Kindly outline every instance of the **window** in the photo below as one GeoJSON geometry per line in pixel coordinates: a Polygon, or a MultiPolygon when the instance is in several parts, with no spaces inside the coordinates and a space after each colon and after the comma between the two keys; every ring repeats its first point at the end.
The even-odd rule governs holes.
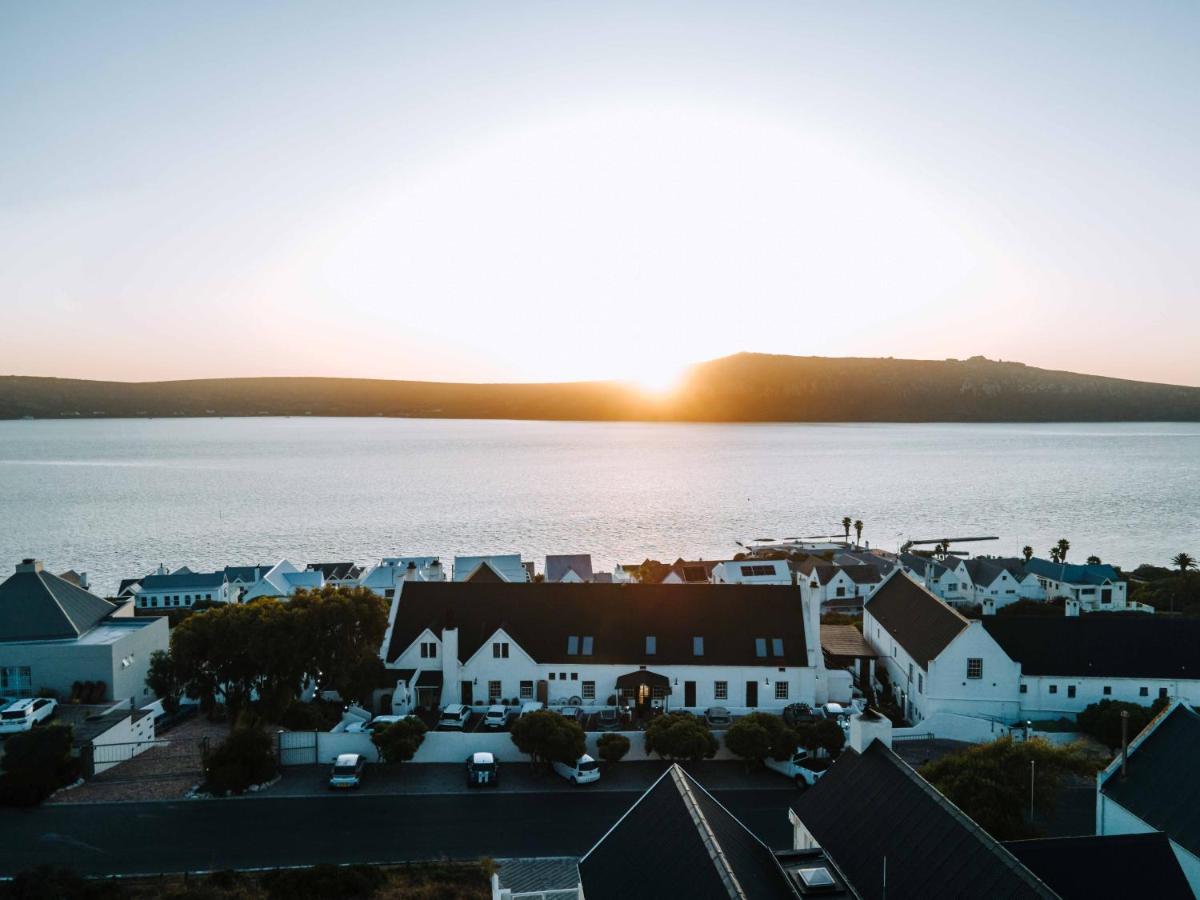
{"type": "Polygon", "coordinates": [[[572,635],[568,637],[567,648],[567,655],[578,655],[579,645],[579,640],[578,636],[572,635]]]}
{"type": "Polygon", "coordinates": [[[728,700],[728,681],[714,681],[714,699],[719,700],[728,700]]]}
{"type": "Polygon", "coordinates": [[[0,667],[0,690],[7,694],[27,697],[32,695],[32,686],[31,667],[25,666],[10,666],[8,667],[0,667]]]}
{"type": "Polygon", "coordinates": [[[1165,687],[1160,687],[1158,690],[1158,698],[1164,699],[1168,697],[1168,689],[1165,687]]]}
{"type": "Polygon", "coordinates": [[[980,658],[968,658],[967,663],[967,679],[978,679],[982,678],[983,668],[983,660],[980,658]]]}
{"type": "Polygon", "coordinates": [[[579,680],[578,679],[578,672],[574,672],[570,673],[570,680],[575,681],[579,680]]]}
{"type": "Polygon", "coordinates": [[[756,638],[755,640],[756,656],[761,658],[767,656],[766,643],[766,638],[756,638]]]}
{"type": "Polygon", "coordinates": [[[421,642],[421,658],[437,658],[437,642],[421,642]]]}
{"type": "Polygon", "coordinates": [[[509,646],[508,642],[493,642],[492,646],[494,658],[506,659],[509,658],[509,646]]]}
{"type": "Polygon", "coordinates": [[[780,638],[772,638],[772,654],[777,657],[781,657],[784,655],[783,644],[783,640],[780,638]]]}
{"type": "Polygon", "coordinates": [[[524,680],[519,682],[519,695],[521,700],[529,700],[533,698],[533,681],[529,680],[524,680]]]}
{"type": "Polygon", "coordinates": [[[1112,687],[1107,685],[1103,687],[1103,696],[1110,696],[1112,692],[1112,687]]]}
{"type": "Polygon", "coordinates": [[[775,686],[775,699],[780,700],[784,700],[788,699],[789,691],[789,683],[786,681],[776,681],[775,686]]]}
{"type": "Polygon", "coordinates": [[[839,585],[836,589],[835,593],[836,597],[845,597],[845,586],[839,585]]]}
{"type": "Polygon", "coordinates": [[[205,595],[205,600],[210,601],[213,599],[211,593],[209,593],[205,595]]]}
{"type": "Polygon", "coordinates": [[[656,636],[648,635],[645,639],[645,651],[646,655],[654,655],[656,652],[656,636]]]}
{"type": "Polygon", "coordinates": [[[1024,683],[1019,685],[1019,694],[1028,694],[1028,685],[1024,683]]]}
{"type": "Polygon", "coordinates": [[[549,676],[549,680],[554,680],[556,679],[556,675],[554,672],[550,672],[548,678],[549,676]]]}
{"type": "Polygon", "coordinates": [[[565,672],[560,672],[558,673],[559,679],[560,681],[565,680],[567,680],[567,673],[565,672]]]}
{"type": "Polygon", "coordinates": [[[693,639],[693,655],[699,657],[704,655],[704,638],[700,636],[695,636],[693,639]]]}
{"type": "Polygon", "coordinates": [[[923,693],[923,674],[918,673],[918,693],[923,693]]]}
{"type": "Polygon", "coordinates": [[[653,686],[651,690],[651,697],[655,700],[661,700],[665,698],[667,689],[661,686],[653,686]]]}
{"type": "Polygon", "coordinates": [[[1148,696],[1148,688],[1144,686],[1139,688],[1139,696],[1144,697],[1148,696]]]}
{"type": "Polygon", "coordinates": [[[1050,694],[1057,694],[1058,689],[1057,685],[1049,685],[1048,690],[1050,694]]]}
{"type": "Polygon", "coordinates": [[[495,703],[501,698],[502,692],[502,684],[500,680],[490,680],[488,683],[488,692],[489,702],[495,703]]]}
{"type": "Polygon", "coordinates": [[[743,576],[770,576],[775,574],[775,568],[771,565],[742,565],[741,569],[743,576]]]}
{"type": "Polygon", "coordinates": [[[585,700],[595,700],[596,694],[596,685],[595,681],[585,681],[582,684],[581,698],[585,700]]]}
{"type": "Polygon", "coordinates": [[[908,665],[908,680],[910,683],[913,681],[914,671],[914,664],[910,662],[908,665]]]}
{"type": "Polygon", "coordinates": [[[589,656],[593,654],[593,636],[583,636],[582,641],[582,655],[589,656]]]}
{"type": "Polygon", "coordinates": [[[1070,684],[1067,688],[1067,698],[1076,698],[1076,686],[1070,684]]]}

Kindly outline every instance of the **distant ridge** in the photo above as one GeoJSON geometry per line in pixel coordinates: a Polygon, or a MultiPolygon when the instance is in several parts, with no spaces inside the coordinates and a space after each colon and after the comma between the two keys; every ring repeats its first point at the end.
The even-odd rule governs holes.
{"type": "Polygon", "coordinates": [[[1200,388],[1159,384],[1063,372],[983,359],[931,361],[892,359],[804,357],[742,353],[693,366],[672,396],[657,399],[622,381],[540,384],[476,384],[305,377],[247,378],[132,383],[17,376],[0,376],[0,419],[232,416],[363,416],[553,420],[761,422],[922,422],[1154,421],[1200,421],[1200,388]]]}

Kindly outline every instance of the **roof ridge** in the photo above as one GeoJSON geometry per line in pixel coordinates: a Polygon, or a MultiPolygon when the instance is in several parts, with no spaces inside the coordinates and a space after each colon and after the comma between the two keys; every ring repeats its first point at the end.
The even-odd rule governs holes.
{"type": "Polygon", "coordinates": [[[700,835],[701,841],[715,867],[724,887],[732,900],[746,900],[747,895],[741,885],[718,840],[699,805],[681,768],[676,763],[668,770],[690,816],[700,835]]]}
{"type": "Polygon", "coordinates": [[[593,845],[578,861],[581,865],[632,813],[671,771],[670,767],[660,775],[642,794],[593,845]]]}
{"type": "Polygon", "coordinates": [[[77,636],[81,635],[82,633],[55,593],[50,586],[45,580],[45,576],[49,574],[43,570],[37,570],[34,574],[45,593],[53,602],[67,623],[77,636]]]}

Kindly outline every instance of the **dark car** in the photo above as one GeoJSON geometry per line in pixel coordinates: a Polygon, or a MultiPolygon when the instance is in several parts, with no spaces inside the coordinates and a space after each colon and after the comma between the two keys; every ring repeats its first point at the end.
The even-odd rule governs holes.
{"type": "Polygon", "coordinates": [[[499,772],[498,763],[491,752],[476,752],[466,759],[466,782],[468,788],[483,787],[497,787],[499,782],[499,772]]]}
{"type": "Polygon", "coordinates": [[[785,724],[791,727],[812,724],[824,717],[820,712],[803,703],[794,703],[784,708],[782,715],[785,724]]]}

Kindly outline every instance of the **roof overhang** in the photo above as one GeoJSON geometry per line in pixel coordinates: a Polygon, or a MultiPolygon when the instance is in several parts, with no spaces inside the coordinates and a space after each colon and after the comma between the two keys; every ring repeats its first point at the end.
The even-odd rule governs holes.
{"type": "Polygon", "coordinates": [[[616,687],[620,689],[632,689],[643,685],[653,688],[662,688],[667,694],[671,693],[670,679],[666,676],[659,673],[643,670],[639,670],[621,675],[616,680],[616,687]]]}

